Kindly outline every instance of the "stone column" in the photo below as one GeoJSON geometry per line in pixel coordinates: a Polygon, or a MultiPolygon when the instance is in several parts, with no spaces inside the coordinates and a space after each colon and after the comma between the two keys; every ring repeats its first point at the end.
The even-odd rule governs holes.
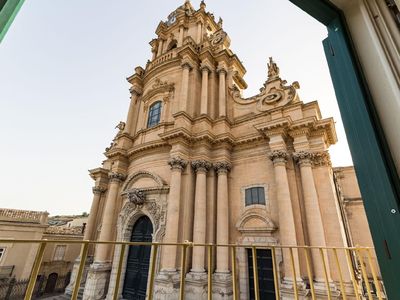
{"type": "Polygon", "coordinates": [[[226,76],[227,72],[224,68],[220,68],[217,70],[219,74],[219,117],[226,116],[226,76]]]}
{"type": "Polygon", "coordinates": [[[124,133],[125,132],[131,135],[134,135],[135,133],[139,109],[138,104],[137,106],[138,99],[141,93],[138,89],[131,88],[130,93],[131,91],[131,98],[127,119],[126,124],[124,129],[124,133]]]}
{"type": "MultiPolygon", "coordinates": [[[[313,172],[318,180],[316,186],[319,197],[319,201],[322,218],[326,235],[326,243],[327,247],[348,247],[344,226],[344,222],[341,214],[334,181],[330,158],[328,151],[313,152],[313,172]]],[[[338,282],[340,278],[333,251],[329,251],[328,255],[331,274],[332,281],[338,282]]],[[[348,269],[345,255],[339,255],[338,259],[341,266],[343,280],[348,283],[350,282],[351,278],[348,269]]]]}
{"type": "Polygon", "coordinates": [[[157,57],[161,56],[162,55],[163,45],[163,39],[159,38],[158,48],[157,53],[157,57]]]}
{"type": "MultiPolygon", "coordinates": [[[[197,160],[192,162],[192,166],[196,173],[195,199],[194,216],[193,242],[203,244],[206,242],[206,176],[207,172],[211,166],[211,164],[204,160],[197,160]]],[[[192,267],[191,272],[198,273],[205,272],[204,264],[205,260],[205,247],[193,247],[192,267]]]]}
{"type": "MultiPolygon", "coordinates": [[[[227,175],[231,168],[231,164],[227,162],[217,162],[214,166],[218,176],[217,183],[217,239],[217,244],[229,244],[229,205],[228,184],[228,180],[227,175]]],[[[226,247],[218,247],[216,253],[217,251],[216,262],[216,273],[229,273],[229,249],[226,247]]]]}
{"type": "Polygon", "coordinates": [[[181,66],[182,66],[183,71],[182,74],[182,78],[180,99],[181,103],[180,110],[181,111],[187,112],[188,92],[189,82],[189,72],[191,71],[192,67],[192,65],[188,62],[183,62],[181,66]]]}
{"type": "MultiPolygon", "coordinates": [[[[309,241],[310,246],[315,246],[324,247],[326,246],[324,229],[321,214],[319,203],[312,170],[312,165],[313,153],[306,151],[298,151],[293,154],[294,159],[296,160],[300,168],[302,189],[303,189],[303,197],[309,241]]],[[[314,277],[316,282],[324,282],[324,272],[322,259],[318,250],[312,250],[311,252],[314,270],[314,277]]]]}
{"type": "MultiPolygon", "coordinates": [[[[126,176],[122,174],[114,172],[111,172],[109,175],[110,184],[109,185],[109,189],[105,203],[105,205],[102,222],[99,238],[100,241],[111,241],[114,230],[114,220],[115,212],[120,184],[124,180],[126,176]]],[[[103,244],[99,244],[96,249],[95,256],[95,262],[108,262],[110,259],[110,252],[111,248],[110,245],[103,244]]]]}
{"type": "MultiPolygon", "coordinates": [[[[170,165],[171,169],[170,189],[168,199],[167,213],[166,230],[164,240],[165,243],[178,243],[179,209],[180,211],[181,181],[182,173],[188,162],[179,157],[174,157],[169,160],[168,164],[170,165]]],[[[164,246],[162,250],[162,271],[175,272],[176,268],[177,246],[164,246]]]]}
{"type": "Polygon", "coordinates": [[[206,65],[204,64],[203,63],[201,67],[202,77],[201,98],[201,101],[200,114],[207,114],[208,112],[208,76],[210,72],[210,68],[206,65]]]}
{"type": "Polygon", "coordinates": [[[180,26],[179,29],[179,33],[177,47],[181,47],[183,45],[184,33],[184,26],[180,26]]]}
{"type": "MultiPolygon", "coordinates": [[[[274,166],[275,181],[277,194],[276,201],[278,205],[279,224],[280,244],[286,246],[297,246],[296,228],[288,180],[286,166],[288,155],[285,150],[275,150],[270,153],[269,157],[272,161],[274,166]]],[[[294,281],[293,279],[289,249],[283,249],[283,260],[284,278],[286,282],[294,281]]],[[[299,259],[297,249],[293,249],[294,261],[296,272],[300,279],[300,272],[299,259]]]]}
{"type": "Polygon", "coordinates": [[[198,44],[201,43],[202,37],[202,23],[200,22],[198,22],[197,25],[196,43],[198,44]]]}
{"type": "Polygon", "coordinates": [[[106,190],[107,189],[97,186],[96,186],[92,188],[93,194],[94,194],[91,207],[87,224],[85,229],[84,236],[84,240],[92,240],[94,239],[93,234],[95,225],[96,217],[98,210],[101,196],[106,190]]]}

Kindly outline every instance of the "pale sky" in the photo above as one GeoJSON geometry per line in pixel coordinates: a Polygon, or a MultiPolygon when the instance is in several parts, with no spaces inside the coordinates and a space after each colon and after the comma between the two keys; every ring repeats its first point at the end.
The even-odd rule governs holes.
{"type": "MultiPolygon", "coordinates": [[[[140,65],[144,67],[151,54],[149,43],[155,36],[154,32],[160,20],[165,20],[169,13],[184,2],[183,0],[154,1],[58,0],[33,0],[25,2],[0,46],[0,109],[1,163],[3,170],[1,174],[0,207],[48,211],[51,215],[89,212],[91,203],[93,182],[88,173],[88,169],[99,167],[104,157],[103,153],[116,133],[115,127],[121,120],[125,121],[130,99],[126,78],[134,72],[134,67],[140,65]]],[[[245,78],[249,86],[244,96],[256,94],[267,76],[267,58],[272,55],[280,68],[282,78],[290,82],[300,81],[300,95],[304,103],[318,99],[323,117],[334,117],[339,141],[330,151],[334,167],[352,164],[321,41],[328,35],[325,28],[288,1],[278,0],[208,0],[206,9],[223,18],[224,29],[232,39],[231,48],[243,62],[247,70],[245,78]]],[[[198,9],[200,0],[191,2],[198,9]]]]}

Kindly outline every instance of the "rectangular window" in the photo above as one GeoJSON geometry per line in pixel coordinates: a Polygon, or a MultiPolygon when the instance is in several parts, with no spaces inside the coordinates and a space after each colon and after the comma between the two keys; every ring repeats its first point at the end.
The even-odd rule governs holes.
{"type": "Polygon", "coordinates": [[[53,260],[56,261],[60,261],[64,260],[64,258],[66,250],[66,245],[57,245],[55,249],[53,260]]]}
{"type": "Polygon", "coordinates": [[[265,205],[265,196],[264,187],[255,187],[253,188],[249,188],[245,190],[245,205],[247,206],[256,204],[265,205]]]}

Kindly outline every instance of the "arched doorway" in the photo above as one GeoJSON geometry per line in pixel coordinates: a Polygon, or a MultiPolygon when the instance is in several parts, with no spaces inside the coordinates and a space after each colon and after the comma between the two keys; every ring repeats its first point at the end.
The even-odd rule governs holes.
{"type": "Polygon", "coordinates": [[[58,274],[56,273],[51,273],[48,277],[45,288],[45,294],[49,294],[54,293],[58,277],[58,274]]]}
{"type": "MultiPolygon", "coordinates": [[[[146,300],[146,295],[148,274],[150,257],[151,247],[149,246],[130,246],[129,249],[127,261],[125,277],[123,289],[123,299],[146,300]]],[[[150,220],[147,216],[143,216],[138,219],[133,227],[130,241],[135,242],[151,242],[152,240],[153,227],[150,220]]]]}

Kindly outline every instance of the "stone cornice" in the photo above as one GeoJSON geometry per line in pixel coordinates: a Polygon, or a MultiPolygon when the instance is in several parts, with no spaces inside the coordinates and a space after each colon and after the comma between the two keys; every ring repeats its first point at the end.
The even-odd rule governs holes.
{"type": "Polygon", "coordinates": [[[109,170],[104,168],[97,168],[89,170],[90,177],[94,180],[98,180],[96,179],[101,178],[105,179],[109,177],[108,176],[109,170]]]}
{"type": "Polygon", "coordinates": [[[195,160],[191,162],[192,169],[193,168],[197,173],[200,172],[206,172],[211,168],[212,164],[209,162],[205,160],[195,160]]]}
{"type": "Polygon", "coordinates": [[[127,176],[121,173],[115,172],[110,172],[108,176],[111,182],[119,182],[117,183],[124,181],[126,177],[127,176]]]}
{"type": "Polygon", "coordinates": [[[127,152],[126,150],[122,148],[112,147],[112,148],[105,152],[104,155],[108,158],[118,157],[123,158],[127,158],[127,152]]]}
{"type": "Polygon", "coordinates": [[[232,166],[231,163],[224,161],[220,162],[217,162],[213,164],[213,166],[218,175],[219,174],[227,173],[231,170],[232,166]]]}
{"type": "Polygon", "coordinates": [[[178,156],[174,156],[176,157],[172,157],[168,162],[169,166],[170,164],[171,169],[184,170],[185,167],[187,166],[188,162],[182,158],[178,156]]]}
{"type": "Polygon", "coordinates": [[[268,155],[269,157],[272,161],[274,165],[285,165],[287,161],[288,157],[288,154],[286,150],[274,150],[268,155]]]}
{"type": "Polygon", "coordinates": [[[165,141],[161,141],[159,140],[157,141],[149,142],[135,146],[128,151],[128,156],[130,157],[138,153],[146,151],[152,149],[164,147],[168,145],[165,141]]]}

